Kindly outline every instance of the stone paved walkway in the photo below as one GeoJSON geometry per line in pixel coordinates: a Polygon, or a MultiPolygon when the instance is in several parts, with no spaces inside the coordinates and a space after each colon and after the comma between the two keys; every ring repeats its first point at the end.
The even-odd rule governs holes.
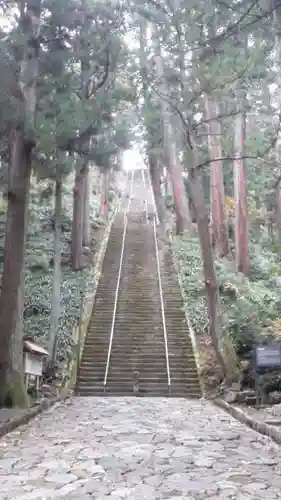
{"type": "Polygon", "coordinates": [[[268,439],[253,432],[207,402],[203,401],[116,398],[77,398],[59,405],[45,413],[28,425],[0,440],[0,500],[40,500],[57,498],[66,499],[119,499],[144,500],[163,499],[178,500],[182,499],[199,500],[264,500],[281,498],[281,450],[268,439]]]}

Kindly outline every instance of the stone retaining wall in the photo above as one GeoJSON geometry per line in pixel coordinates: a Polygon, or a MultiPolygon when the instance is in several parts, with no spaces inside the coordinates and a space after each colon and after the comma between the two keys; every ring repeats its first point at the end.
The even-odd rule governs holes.
{"type": "Polygon", "coordinates": [[[225,401],[219,398],[213,400],[213,403],[222,409],[226,411],[233,417],[257,432],[261,434],[269,437],[275,442],[280,445],[281,443],[281,431],[271,425],[264,422],[261,422],[253,418],[248,415],[243,411],[236,407],[231,405],[225,401]]]}

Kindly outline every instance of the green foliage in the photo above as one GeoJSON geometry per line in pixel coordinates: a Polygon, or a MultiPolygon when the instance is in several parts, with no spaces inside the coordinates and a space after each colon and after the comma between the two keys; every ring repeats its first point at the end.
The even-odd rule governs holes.
{"type": "MultiPolygon", "coordinates": [[[[229,335],[233,342],[237,353],[241,355],[249,351],[255,341],[265,341],[267,330],[273,322],[281,316],[281,279],[279,275],[281,262],[274,253],[262,249],[258,244],[251,248],[252,273],[250,279],[235,271],[233,262],[226,260],[216,261],[217,282],[220,296],[221,308],[221,316],[223,336],[229,335]]],[[[196,334],[200,337],[205,334],[208,323],[207,311],[202,271],[202,265],[199,242],[197,238],[185,239],[176,239],[174,244],[177,258],[180,265],[180,271],[184,289],[188,298],[187,308],[196,334]]]]}
{"type": "MultiPolygon", "coordinates": [[[[37,55],[38,59],[39,73],[36,85],[37,103],[34,132],[36,143],[34,155],[34,164],[40,179],[64,177],[73,169],[73,159],[69,157],[69,153],[87,154],[89,141],[93,139],[93,149],[97,151],[96,156],[102,166],[109,163],[108,157],[115,155],[119,148],[125,147],[129,144],[128,133],[130,126],[129,120],[123,120],[124,109],[120,113],[120,104],[133,102],[135,98],[134,88],[123,79],[124,63],[128,50],[122,36],[124,25],[124,14],[118,5],[99,1],[92,2],[77,0],[59,3],[49,0],[43,2],[40,19],[40,47],[37,55]]],[[[18,79],[21,57],[26,41],[20,22],[14,22],[5,36],[0,36],[0,61],[4,72],[0,75],[1,131],[1,143],[0,154],[2,158],[7,155],[7,148],[10,131],[16,120],[20,119],[24,120],[24,110],[21,93],[18,88],[18,79]]],[[[7,7],[10,15],[15,13],[7,7]]]]}
{"type": "MultiPolygon", "coordinates": [[[[53,244],[54,240],[52,199],[44,199],[42,202],[41,193],[43,189],[40,184],[31,189],[30,206],[30,220],[27,241],[25,279],[24,334],[32,335],[42,345],[47,347],[51,309],[53,244]]],[[[71,183],[65,185],[64,206],[64,211],[61,218],[62,224],[62,232],[61,236],[62,246],[62,272],[61,295],[61,314],[59,324],[58,353],[59,358],[69,358],[72,353],[72,330],[79,318],[82,299],[92,285],[89,281],[91,268],[87,267],[79,272],[72,271],[70,266],[71,216],[72,208],[71,183]]],[[[91,213],[91,222],[93,230],[93,234],[102,227],[97,214],[98,200],[93,198],[91,213]]],[[[98,249],[97,239],[92,239],[91,249],[93,253],[98,249]]]]}

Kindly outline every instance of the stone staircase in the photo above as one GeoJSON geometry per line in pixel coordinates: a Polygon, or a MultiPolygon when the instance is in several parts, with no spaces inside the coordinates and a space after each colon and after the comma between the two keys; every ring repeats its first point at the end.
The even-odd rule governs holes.
{"type": "Polygon", "coordinates": [[[143,396],[179,396],[201,397],[201,391],[195,361],[182,306],[181,294],[169,252],[162,253],[163,289],[168,341],[171,387],[168,383],[165,347],[153,229],[153,223],[146,224],[144,214],[129,212],[128,223],[124,251],[123,262],[110,361],[106,384],[104,382],[116,288],[117,283],[124,224],[124,217],[120,213],[114,222],[103,264],[103,269],[98,286],[95,305],[84,347],[77,383],[77,394],[83,396],[105,395],[120,396],[126,395],[143,396]]]}

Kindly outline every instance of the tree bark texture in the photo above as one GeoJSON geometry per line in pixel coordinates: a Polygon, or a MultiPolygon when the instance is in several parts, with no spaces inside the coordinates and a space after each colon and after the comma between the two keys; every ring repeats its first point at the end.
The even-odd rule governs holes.
{"type": "Polygon", "coordinates": [[[91,240],[90,227],[90,182],[89,167],[88,162],[87,164],[85,164],[84,182],[83,189],[84,189],[83,200],[83,245],[89,247],[90,245],[91,240]]]}
{"type": "Polygon", "coordinates": [[[278,232],[278,238],[280,242],[281,240],[281,184],[280,179],[277,183],[275,190],[275,218],[277,226],[278,232]]]}
{"type": "Polygon", "coordinates": [[[212,232],[213,244],[220,257],[228,254],[228,237],[225,213],[225,199],[223,175],[222,154],[221,141],[220,143],[221,133],[221,128],[220,123],[217,118],[219,115],[219,105],[215,99],[205,94],[205,105],[208,133],[208,137],[209,157],[212,161],[210,171],[210,184],[211,206],[211,214],[212,232]]]}
{"type": "Polygon", "coordinates": [[[159,220],[161,224],[164,222],[165,208],[164,202],[161,189],[161,168],[154,155],[149,155],[149,172],[156,205],[159,220]]]}
{"type": "MultiPolygon", "coordinates": [[[[174,135],[170,119],[170,108],[166,101],[160,98],[160,102],[163,120],[164,130],[164,142],[167,159],[167,165],[170,175],[175,206],[176,218],[176,234],[182,234],[186,229],[192,234],[193,228],[190,217],[187,197],[185,192],[182,173],[182,168],[180,160],[178,156],[176,145],[174,139],[174,135]]],[[[168,96],[169,94],[165,80],[163,62],[159,40],[158,33],[154,33],[153,37],[154,45],[154,57],[157,77],[161,95],[168,96]]]]}
{"type": "Polygon", "coordinates": [[[74,184],[73,195],[73,207],[72,230],[71,257],[72,263],[72,267],[74,270],[78,270],[82,268],[83,264],[83,215],[84,217],[83,211],[84,205],[83,201],[84,187],[84,183],[85,165],[82,159],[78,159],[76,166],[76,172],[74,184]]]}
{"type": "Polygon", "coordinates": [[[248,219],[248,199],[245,172],[245,159],[244,161],[245,147],[246,119],[244,108],[245,104],[245,97],[243,94],[238,103],[240,110],[236,118],[234,143],[235,153],[235,160],[233,161],[234,179],[235,216],[235,258],[237,271],[241,272],[247,276],[250,271],[250,263],[248,241],[248,228],[249,224],[248,219]]]}
{"type": "Polygon", "coordinates": [[[196,167],[190,170],[189,180],[190,186],[190,193],[196,215],[203,265],[204,278],[209,320],[209,332],[219,365],[223,376],[226,377],[227,371],[223,355],[220,349],[219,340],[221,336],[221,330],[219,310],[218,292],[214,258],[213,254],[209,229],[208,212],[207,212],[201,178],[196,167]]]}
{"type": "Polygon", "coordinates": [[[149,114],[153,106],[150,93],[148,92],[147,76],[148,63],[145,48],[146,31],[147,25],[145,20],[141,18],[140,23],[140,59],[142,83],[145,109],[145,123],[148,137],[147,144],[147,150],[149,165],[149,173],[159,220],[161,224],[164,222],[165,209],[165,205],[162,194],[161,187],[161,174],[164,170],[160,166],[160,164],[156,157],[154,151],[158,144],[155,144],[155,140],[153,139],[154,131],[149,118],[149,114]]]}
{"type": "Polygon", "coordinates": [[[40,46],[40,16],[41,0],[29,0],[20,4],[19,30],[24,42],[22,58],[19,64],[18,81],[18,91],[21,96],[21,104],[22,114],[20,124],[14,124],[10,142],[9,184],[8,191],[8,200],[2,283],[2,291],[0,301],[0,406],[7,404],[25,406],[27,401],[23,380],[23,333],[22,328],[24,281],[24,258],[27,222],[28,199],[30,183],[32,154],[32,150],[35,145],[35,132],[34,128],[37,96],[36,87],[40,46]]]}
{"type": "Polygon", "coordinates": [[[24,403],[22,391],[22,331],[15,336],[23,310],[22,289],[25,245],[26,235],[26,208],[28,200],[31,170],[31,162],[32,146],[25,142],[23,128],[17,128],[12,135],[11,154],[6,227],[4,251],[4,260],[2,282],[2,291],[0,301],[0,406],[9,405],[13,406],[24,403]],[[17,356],[13,360],[13,345],[16,341],[17,356]]]}
{"type": "Polygon", "coordinates": [[[55,201],[54,220],[55,224],[54,247],[54,258],[53,271],[52,288],[51,315],[48,348],[51,355],[51,365],[54,366],[56,358],[58,330],[60,314],[60,301],[61,279],[61,221],[62,199],[62,187],[60,179],[56,181],[55,194],[55,201]]]}
{"type": "Polygon", "coordinates": [[[209,321],[209,331],[216,357],[222,372],[222,376],[226,378],[228,373],[223,354],[220,347],[221,329],[221,325],[219,303],[219,296],[214,257],[212,249],[211,239],[209,229],[209,222],[208,211],[206,206],[202,182],[202,178],[198,170],[198,155],[196,145],[191,135],[190,142],[193,147],[189,149],[192,156],[192,164],[189,169],[189,190],[195,213],[197,222],[203,265],[203,269],[205,286],[209,321]]]}
{"type": "MultiPolygon", "coordinates": [[[[275,48],[277,71],[277,84],[280,95],[281,89],[281,14],[280,9],[274,9],[273,14],[275,37],[275,48]]],[[[276,186],[276,220],[278,228],[278,238],[281,242],[281,184],[280,179],[276,186]]],[[[279,164],[281,159],[281,141],[279,135],[276,142],[276,148],[277,156],[279,164]]]]}
{"type": "Polygon", "coordinates": [[[107,221],[108,215],[108,205],[109,185],[109,170],[108,168],[104,168],[101,173],[100,180],[101,183],[100,188],[100,216],[106,219],[107,221]]]}

